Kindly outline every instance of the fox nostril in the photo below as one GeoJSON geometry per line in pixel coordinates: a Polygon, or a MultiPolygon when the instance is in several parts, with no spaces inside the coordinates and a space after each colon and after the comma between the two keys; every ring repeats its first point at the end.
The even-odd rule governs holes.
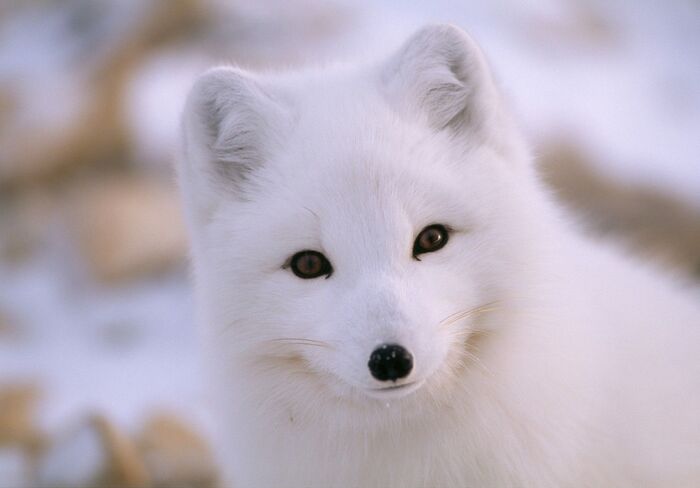
{"type": "Polygon", "coordinates": [[[413,358],[410,352],[400,345],[392,344],[383,344],[373,351],[368,362],[368,366],[373,377],[381,381],[394,381],[408,376],[412,369],[413,365],[413,358]]]}

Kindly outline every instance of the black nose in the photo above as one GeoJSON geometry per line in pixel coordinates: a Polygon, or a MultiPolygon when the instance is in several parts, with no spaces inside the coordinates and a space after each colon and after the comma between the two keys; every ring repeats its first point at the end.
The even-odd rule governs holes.
{"type": "Polygon", "coordinates": [[[413,365],[413,358],[410,352],[400,345],[392,344],[384,344],[375,349],[371,355],[368,366],[373,377],[381,381],[394,381],[408,376],[412,369],[413,365]]]}

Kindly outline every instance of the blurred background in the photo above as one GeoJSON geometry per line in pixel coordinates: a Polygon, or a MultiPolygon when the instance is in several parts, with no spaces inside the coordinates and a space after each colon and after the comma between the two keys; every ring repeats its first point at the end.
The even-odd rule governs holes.
{"type": "Polygon", "coordinates": [[[555,193],[602,239],[612,239],[689,281],[700,280],[700,3],[692,0],[539,0],[532,2],[419,0],[0,0],[0,487],[214,486],[216,475],[206,441],[209,428],[196,351],[196,336],[186,264],[186,243],[171,163],[178,149],[178,119],[187,90],[197,74],[213,64],[234,63],[254,69],[272,69],[381,56],[426,22],[451,22],[469,30],[482,45],[555,193]]]}

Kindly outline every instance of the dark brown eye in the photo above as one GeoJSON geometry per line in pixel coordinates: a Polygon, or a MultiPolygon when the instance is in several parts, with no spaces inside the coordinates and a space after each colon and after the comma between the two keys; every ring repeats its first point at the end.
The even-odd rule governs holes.
{"type": "Polygon", "coordinates": [[[316,251],[306,250],[297,253],[293,255],[290,262],[290,266],[294,274],[299,278],[308,279],[316,278],[324,275],[329,278],[333,271],[331,264],[324,255],[316,251]]]}
{"type": "Polygon", "coordinates": [[[414,243],[413,250],[413,256],[416,257],[421,254],[432,252],[436,251],[444,247],[448,240],[449,234],[447,230],[443,225],[437,224],[433,224],[423,229],[418,235],[414,243]]]}

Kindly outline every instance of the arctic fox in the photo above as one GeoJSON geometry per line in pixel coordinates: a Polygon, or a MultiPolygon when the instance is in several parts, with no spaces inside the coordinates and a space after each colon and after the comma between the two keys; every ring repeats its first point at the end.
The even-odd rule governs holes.
{"type": "Polygon", "coordinates": [[[216,405],[217,445],[227,487],[700,487],[700,305],[691,295],[658,272],[581,235],[544,189],[521,137],[505,110],[481,51],[467,34],[448,24],[421,29],[388,59],[363,65],[261,75],[230,67],[215,68],[201,76],[190,93],[184,115],[184,155],[178,169],[190,230],[196,291],[216,405]]]}

